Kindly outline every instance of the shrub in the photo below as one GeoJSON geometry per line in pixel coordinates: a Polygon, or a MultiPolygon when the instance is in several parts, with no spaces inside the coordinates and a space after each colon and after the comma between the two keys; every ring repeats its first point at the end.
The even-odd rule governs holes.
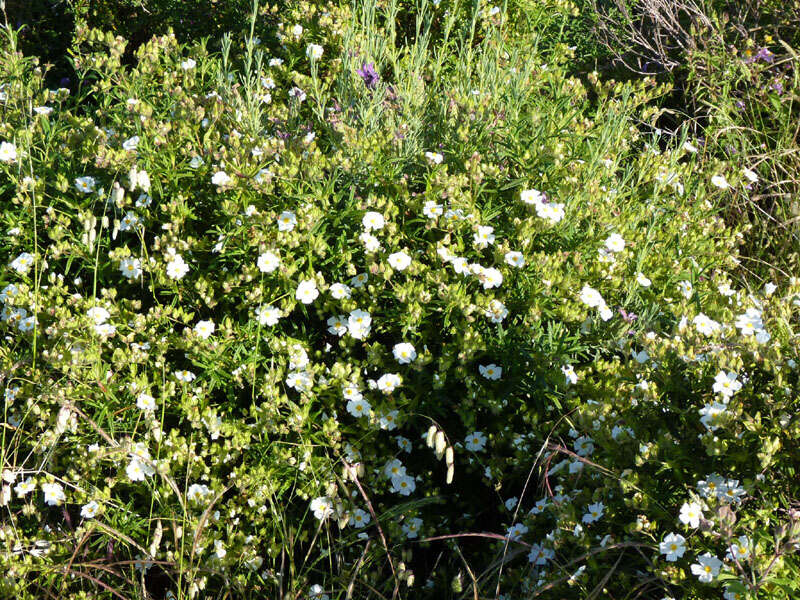
{"type": "MultiPolygon", "coordinates": [[[[36,60],[17,53],[15,35],[8,31],[0,67],[3,86],[0,196],[4,204],[2,369],[6,388],[3,436],[3,595],[25,597],[274,597],[526,597],[717,596],[790,597],[797,587],[796,439],[796,336],[800,287],[796,279],[760,292],[731,286],[742,232],[726,224],[715,204],[743,187],[746,174],[727,165],[701,165],[685,130],[675,137],[642,135],[636,124],[650,119],[665,88],[649,80],[623,84],[589,78],[598,97],[592,102],[582,81],[567,75],[573,53],[564,43],[537,43],[537,33],[510,28],[503,10],[482,9],[466,20],[455,7],[420,5],[411,42],[400,44],[395,3],[379,9],[369,3],[351,8],[287,6],[277,55],[264,55],[253,39],[224,38],[219,55],[201,43],[181,47],[172,33],[154,38],[136,50],[134,65],[121,65],[126,40],[96,29],[80,29],[73,44],[78,90],[49,90],[36,60]]],[[[535,19],[552,27],[569,17],[561,3],[540,3],[535,19]]]]}

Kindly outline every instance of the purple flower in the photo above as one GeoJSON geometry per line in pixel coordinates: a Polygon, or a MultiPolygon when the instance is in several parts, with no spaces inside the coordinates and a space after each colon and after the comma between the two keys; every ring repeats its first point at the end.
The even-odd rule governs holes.
{"type": "Polygon", "coordinates": [[[748,64],[760,61],[767,63],[772,63],[774,59],[774,55],[767,47],[762,47],[756,54],[751,57],[746,59],[744,62],[748,64]]]}
{"type": "Polygon", "coordinates": [[[371,63],[363,63],[360,69],[356,71],[357,73],[362,79],[368,89],[374,89],[381,78],[375,69],[374,63],[370,62],[371,63]]]}

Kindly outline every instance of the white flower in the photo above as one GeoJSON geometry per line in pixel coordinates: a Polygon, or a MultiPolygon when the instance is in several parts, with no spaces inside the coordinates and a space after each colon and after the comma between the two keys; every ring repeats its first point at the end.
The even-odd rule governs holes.
{"type": "Polygon", "coordinates": [[[383,471],[385,476],[390,479],[394,477],[406,475],[406,470],[401,461],[395,458],[388,461],[385,465],[383,471]]]}
{"type": "Polygon", "coordinates": [[[503,321],[508,314],[508,311],[503,303],[498,300],[494,299],[489,302],[489,306],[486,310],[485,315],[487,317],[494,323],[499,323],[503,321]]]}
{"type": "Polygon", "coordinates": [[[423,208],[423,214],[430,219],[434,219],[443,214],[443,208],[441,204],[439,204],[432,200],[425,201],[423,208]]]}
{"type": "Polygon", "coordinates": [[[295,24],[292,28],[292,34],[295,38],[299,38],[302,34],[304,29],[302,25],[298,24],[295,24]]]}
{"type": "Polygon", "coordinates": [[[737,542],[730,543],[726,557],[729,560],[739,560],[739,561],[748,559],[750,555],[751,542],[748,537],[743,535],[738,538],[737,542]]]}
{"type": "Polygon", "coordinates": [[[300,282],[296,290],[295,298],[304,304],[311,304],[319,295],[315,280],[309,279],[300,282]]]}
{"type": "MultiPolygon", "coordinates": [[[[139,208],[146,208],[150,206],[152,202],[152,197],[145,193],[141,193],[135,202],[135,206],[139,208]]],[[[138,222],[138,216],[137,218],[137,224],[138,222]]],[[[128,213],[131,214],[133,213],[128,213]]]]}
{"type": "Polygon", "coordinates": [[[544,565],[554,557],[554,551],[548,548],[545,548],[538,544],[532,544],[528,556],[528,561],[536,565],[544,565]]]}
{"type": "Polygon", "coordinates": [[[137,215],[132,211],[128,211],[122,219],[121,218],[119,229],[121,231],[127,231],[135,229],[139,223],[139,219],[137,215]]]}
{"type": "Polygon", "coordinates": [[[224,186],[228,185],[232,181],[229,175],[223,171],[217,171],[212,177],[211,181],[213,185],[220,186],[224,186]]]}
{"type": "Polygon", "coordinates": [[[402,252],[392,253],[388,258],[389,265],[396,270],[401,271],[405,270],[411,263],[411,258],[405,252],[401,251],[402,252]]]}
{"type": "Polygon", "coordinates": [[[258,257],[257,264],[260,271],[264,273],[270,273],[274,271],[279,267],[281,262],[279,256],[272,252],[268,251],[263,253],[258,257]]]}
{"type": "Polygon", "coordinates": [[[581,436],[576,439],[574,443],[574,448],[577,455],[585,457],[586,456],[590,456],[594,451],[594,441],[591,437],[587,436],[581,436]]]}
{"type": "Polygon", "coordinates": [[[619,234],[615,233],[609,236],[605,241],[605,247],[608,251],[613,252],[621,252],[625,247],[625,240],[619,234]]]}
{"type": "Polygon", "coordinates": [[[168,256],[166,269],[166,273],[168,277],[175,280],[179,280],[183,278],[189,270],[189,266],[184,261],[180,254],[172,254],[168,256]]]}
{"type": "Polygon", "coordinates": [[[505,255],[504,259],[507,264],[514,267],[519,268],[523,267],[525,263],[525,258],[521,252],[513,251],[508,251],[505,255]]]}
{"type": "Polygon", "coordinates": [[[18,324],[18,328],[21,332],[26,333],[34,329],[35,326],[38,322],[35,316],[31,316],[26,318],[22,318],[18,324]]]}
{"type": "Polygon", "coordinates": [[[682,523],[693,528],[699,527],[700,520],[703,516],[700,504],[693,502],[688,502],[683,504],[680,510],[679,519],[682,523]]]}
{"type": "Polygon", "coordinates": [[[645,276],[640,272],[637,275],[636,280],[639,285],[646,288],[651,286],[651,280],[645,276]]]}
{"type": "Polygon", "coordinates": [[[715,402],[706,405],[698,411],[701,416],[700,422],[710,431],[715,431],[724,419],[727,408],[725,404],[715,402]]]}
{"type": "Polygon", "coordinates": [[[465,448],[470,451],[476,452],[484,449],[487,442],[487,438],[481,431],[476,431],[466,436],[465,441],[465,448]]]}
{"type": "Polygon", "coordinates": [[[536,205],[536,212],[539,217],[548,221],[553,224],[560,222],[565,215],[564,204],[561,203],[548,202],[536,205]]]}
{"type": "Polygon", "coordinates": [[[443,156],[441,154],[428,151],[424,153],[425,156],[431,164],[441,164],[443,160],[443,156]]]}
{"type": "Polygon", "coordinates": [[[326,495],[321,497],[318,497],[312,500],[310,504],[310,508],[317,519],[322,521],[326,519],[334,513],[333,502],[326,495]]]}
{"type": "Polygon", "coordinates": [[[533,189],[529,189],[521,191],[520,197],[521,201],[527,204],[532,205],[539,205],[544,203],[546,199],[545,194],[537,190],[533,189]]]}
{"type": "Polygon", "coordinates": [[[154,411],[156,408],[156,402],[154,398],[148,394],[144,393],[140,393],[137,398],[136,404],[139,409],[145,411],[154,411]]]}
{"type": "Polygon", "coordinates": [[[319,60],[323,55],[323,47],[319,45],[315,44],[308,44],[306,51],[306,56],[311,60],[319,60]]]}
{"type": "Polygon", "coordinates": [[[123,276],[129,279],[136,279],[142,274],[141,264],[139,259],[128,257],[122,259],[120,262],[119,268],[123,276]]]}
{"type": "Polygon", "coordinates": [[[506,536],[509,539],[513,541],[519,540],[524,534],[528,532],[528,527],[521,523],[517,523],[508,528],[506,536]]]}
{"type": "Polygon", "coordinates": [[[99,510],[99,504],[95,501],[91,501],[82,507],[80,514],[81,518],[90,519],[94,518],[99,510]]]}
{"type": "Polygon", "coordinates": [[[380,241],[373,235],[365,231],[359,235],[359,240],[365,245],[365,249],[368,253],[372,253],[376,252],[381,249],[380,241]]]}
{"type": "Polygon", "coordinates": [[[309,598],[312,600],[330,600],[329,595],[325,594],[323,588],[319,584],[315,584],[310,587],[309,592],[309,598]]]}
{"type": "Polygon", "coordinates": [[[698,148],[690,142],[686,141],[683,145],[683,149],[691,153],[696,153],[698,152],[698,148]]]}
{"type": "Polygon", "coordinates": [[[28,478],[20,482],[16,485],[14,489],[18,497],[21,498],[32,492],[36,490],[36,483],[32,477],[28,477],[28,478]]]}
{"type": "Polygon", "coordinates": [[[692,321],[693,324],[698,332],[706,336],[710,336],[720,331],[721,327],[719,323],[711,319],[703,313],[699,313],[692,321]]]}
{"type": "Polygon", "coordinates": [[[96,181],[93,177],[89,176],[85,176],[76,178],[74,183],[77,190],[84,193],[90,193],[95,190],[96,181]]]}
{"type": "Polygon", "coordinates": [[[723,175],[715,175],[711,177],[711,184],[720,189],[727,189],[731,186],[723,175]]]}
{"type": "Polygon", "coordinates": [[[278,231],[292,231],[297,224],[297,220],[296,216],[293,212],[289,211],[283,211],[279,216],[277,220],[278,224],[278,231]]]}
{"type": "Polygon", "coordinates": [[[371,406],[365,399],[361,398],[352,399],[347,402],[346,409],[351,415],[357,418],[360,417],[368,417],[371,413],[371,406]]]}
{"type": "Polygon", "coordinates": [[[604,512],[604,507],[603,503],[599,503],[590,504],[587,508],[587,512],[582,516],[582,522],[588,524],[592,523],[598,520],[603,516],[604,512]]]}
{"type": "Polygon", "coordinates": [[[759,344],[765,344],[771,339],[771,335],[764,329],[761,329],[757,331],[756,330],[755,339],[759,344]]]}
{"type": "Polygon", "coordinates": [[[379,420],[379,424],[381,429],[389,431],[396,429],[397,425],[397,418],[400,413],[396,410],[392,410],[382,415],[379,420]]]}
{"type": "Polygon", "coordinates": [[[414,491],[416,486],[414,478],[408,475],[401,475],[397,476],[393,476],[391,480],[394,492],[404,496],[408,496],[414,491]]]}
{"type": "Polygon", "coordinates": [[[196,66],[196,62],[193,58],[189,58],[181,62],[181,68],[184,70],[190,70],[195,68],[196,66]]]}
{"type": "Polygon", "coordinates": [[[745,494],[744,488],[740,486],[738,480],[728,479],[720,489],[717,496],[721,501],[739,503],[745,494]]]}
{"type": "Polygon", "coordinates": [[[122,143],[122,148],[127,151],[131,151],[136,149],[140,140],[139,136],[133,136],[122,143]]]}
{"type": "Polygon", "coordinates": [[[758,177],[757,173],[750,169],[746,168],[745,167],[742,171],[742,172],[745,178],[749,180],[752,184],[758,182],[758,177]]]}
{"type": "Polygon", "coordinates": [[[308,392],[313,386],[313,380],[311,374],[305,371],[299,371],[297,372],[292,372],[287,375],[286,381],[286,385],[291,388],[295,389],[299,392],[308,392]]]}
{"type": "Polygon", "coordinates": [[[479,365],[479,371],[481,375],[487,379],[492,380],[499,380],[502,374],[502,368],[492,363],[488,365],[479,365]]]}
{"type": "Polygon", "coordinates": [[[26,274],[34,264],[34,255],[27,252],[24,252],[19,255],[10,263],[10,267],[22,275],[26,274]]]}
{"type": "Polygon", "coordinates": [[[339,336],[343,336],[348,330],[347,321],[347,317],[343,315],[333,316],[327,319],[328,330],[331,334],[339,336]]]}
{"type": "Polygon", "coordinates": [[[386,223],[382,214],[374,211],[369,211],[362,217],[362,225],[366,231],[381,230],[386,223]]]}
{"type": "Polygon", "coordinates": [[[0,143],[0,162],[9,163],[14,163],[17,159],[17,153],[16,146],[9,142],[4,141],[0,143]]]}
{"type": "Polygon", "coordinates": [[[528,512],[531,514],[540,514],[549,507],[549,503],[547,499],[548,498],[544,498],[539,500],[535,503],[533,508],[528,512]]]}
{"type": "Polygon", "coordinates": [[[195,484],[190,485],[187,491],[187,500],[196,504],[202,504],[206,498],[212,494],[212,492],[206,484],[199,484],[195,483],[195,484]]]}
{"type": "Polygon", "coordinates": [[[66,498],[66,496],[61,485],[57,483],[45,483],[41,485],[41,489],[44,494],[44,502],[51,506],[56,506],[61,504],[66,498]]]}
{"type": "Polygon", "coordinates": [[[587,306],[591,308],[601,307],[606,305],[605,301],[599,292],[595,289],[587,285],[584,285],[580,294],[580,300],[587,306]]]}
{"type": "Polygon", "coordinates": [[[359,309],[351,311],[351,312],[348,318],[348,330],[351,336],[357,339],[364,339],[369,335],[371,324],[371,317],[369,313],[359,309]]]}
{"type": "Polygon", "coordinates": [[[396,440],[399,449],[407,453],[410,453],[412,449],[411,441],[403,436],[397,436],[396,440]]]}
{"type": "Polygon", "coordinates": [[[349,524],[357,528],[363,528],[370,522],[371,518],[370,514],[362,509],[355,509],[349,520],[349,524]]]}
{"type": "Polygon", "coordinates": [[[562,366],[561,370],[564,375],[566,379],[566,384],[574,384],[578,382],[578,377],[574,370],[574,367],[571,365],[562,366]]]}
{"type": "Polygon", "coordinates": [[[720,371],[715,377],[715,382],[712,388],[714,392],[719,394],[728,399],[737,393],[741,389],[742,385],[737,379],[738,375],[732,372],[725,373],[724,371],[720,371]]]}
{"type": "Polygon", "coordinates": [[[714,580],[719,573],[722,563],[718,558],[707,552],[697,558],[698,563],[692,564],[691,569],[692,574],[696,575],[700,582],[708,583],[714,580]]]}
{"type": "Polygon", "coordinates": [[[194,156],[190,161],[189,165],[191,169],[196,169],[203,165],[204,164],[204,160],[199,156],[194,156]]]}
{"type": "Polygon", "coordinates": [[[423,523],[422,519],[414,517],[409,519],[402,525],[402,529],[408,539],[412,539],[417,538],[423,523]]]}
{"type": "Polygon", "coordinates": [[[174,375],[177,380],[186,383],[193,381],[196,377],[196,375],[190,371],[186,370],[181,370],[179,371],[175,371],[174,375]]]}
{"type": "Polygon", "coordinates": [[[147,475],[152,475],[154,471],[149,465],[147,465],[138,458],[133,458],[126,467],[126,473],[130,481],[143,481],[147,475]]]}
{"type": "Polygon", "coordinates": [[[489,289],[499,287],[502,283],[503,277],[500,271],[492,267],[482,269],[478,275],[478,276],[482,283],[484,289],[489,289]]]}
{"type": "Polygon", "coordinates": [[[221,559],[225,557],[227,553],[227,551],[222,540],[215,540],[214,544],[215,554],[218,559],[221,559]]]}
{"type": "Polygon", "coordinates": [[[213,321],[209,320],[203,320],[198,322],[194,328],[194,333],[203,339],[207,339],[214,333],[215,329],[215,325],[213,321]]]}
{"type": "Polygon", "coordinates": [[[385,374],[380,377],[377,382],[378,389],[385,394],[390,394],[402,384],[402,379],[400,375],[392,373],[388,374],[385,374]]]}
{"type": "Polygon", "coordinates": [[[0,291],[0,302],[5,304],[8,300],[17,296],[19,292],[19,290],[17,286],[13,284],[9,284],[0,291]]]}
{"type": "Polygon", "coordinates": [[[762,315],[760,311],[750,307],[745,313],[738,316],[735,322],[735,326],[740,330],[742,336],[750,336],[755,334],[759,331],[763,329],[762,315]]]}
{"type": "Polygon", "coordinates": [[[712,497],[718,497],[722,494],[721,490],[725,487],[725,478],[724,478],[717,474],[711,474],[704,480],[700,480],[697,485],[698,489],[703,496],[707,498],[712,497]]]}
{"type": "Polygon", "coordinates": [[[487,226],[478,226],[477,231],[474,235],[473,242],[478,249],[483,249],[494,243],[495,239],[494,231],[493,227],[487,226]]]}
{"type": "Polygon", "coordinates": [[[256,309],[255,313],[259,324],[264,325],[272,326],[277,324],[282,314],[281,310],[271,305],[261,305],[256,309]]]}
{"type": "Polygon", "coordinates": [[[341,283],[335,283],[330,286],[329,291],[331,295],[334,299],[349,299],[351,296],[351,292],[350,288],[346,285],[341,283]]]}
{"type": "Polygon", "coordinates": [[[401,364],[407,364],[413,362],[417,356],[416,350],[412,344],[408,343],[398,343],[393,348],[393,354],[395,359],[401,364]]]}
{"type": "Polygon", "coordinates": [[[682,557],[686,549],[685,546],[685,539],[682,535],[674,533],[670,533],[664,537],[659,547],[661,553],[666,555],[666,560],[670,562],[675,562],[678,558],[682,557]]]}

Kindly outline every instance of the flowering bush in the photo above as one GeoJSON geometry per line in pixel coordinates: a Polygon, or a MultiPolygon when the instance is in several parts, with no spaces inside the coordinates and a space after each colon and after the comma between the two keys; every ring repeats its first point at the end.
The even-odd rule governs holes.
{"type": "MultiPolygon", "coordinates": [[[[81,82],[76,90],[49,90],[38,62],[17,52],[8,31],[1,64],[0,193],[5,205],[2,276],[3,377],[2,594],[22,597],[265,597],[581,597],[639,592],[643,597],[790,597],[797,592],[800,519],[797,510],[796,336],[800,283],[795,279],[755,291],[737,278],[739,231],[717,216],[717,207],[746,177],[737,171],[700,168],[687,138],[667,143],[638,131],[663,88],[648,80],[633,84],[591,81],[596,97],[567,73],[572,51],[560,43],[531,51],[536,34],[508,31],[502,10],[485,7],[465,22],[442,4],[422,9],[414,41],[396,45],[395,9],[287,6],[277,54],[264,55],[253,39],[225,38],[221,56],[163,35],[138,48],[133,67],[120,64],[126,41],[94,29],[77,32],[73,60],[81,82]]],[[[539,6],[541,19],[568,19],[557,2],[539,6]]]]}

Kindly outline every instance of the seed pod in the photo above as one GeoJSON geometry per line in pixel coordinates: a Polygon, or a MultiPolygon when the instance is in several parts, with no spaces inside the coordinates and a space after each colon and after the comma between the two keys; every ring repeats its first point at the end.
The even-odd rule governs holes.
{"type": "Polygon", "coordinates": [[[446,484],[448,485],[452,483],[454,475],[454,466],[455,465],[452,464],[448,465],[448,466],[446,478],[446,484]]]}
{"type": "Polygon", "coordinates": [[[444,453],[446,443],[443,431],[437,431],[435,438],[435,451],[437,459],[441,459],[444,453]]]}
{"type": "Polygon", "coordinates": [[[452,446],[448,446],[446,450],[445,459],[447,465],[449,466],[453,465],[454,461],[454,453],[453,448],[452,446]]]}
{"type": "Polygon", "coordinates": [[[153,538],[148,550],[151,557],[155,557],[157,553],[162,537],[163,533],[163,528],[160,519],[157,521],[155,530],[153,536],[153,538]]]}
{"type": "Polygon", "coordinates": [[[436,433],[437,429],[435,425],[431,425],[428,430],[426,438],[426,442],[427,446],[432,448],[434,444],[434,437],[436,433]]]}

